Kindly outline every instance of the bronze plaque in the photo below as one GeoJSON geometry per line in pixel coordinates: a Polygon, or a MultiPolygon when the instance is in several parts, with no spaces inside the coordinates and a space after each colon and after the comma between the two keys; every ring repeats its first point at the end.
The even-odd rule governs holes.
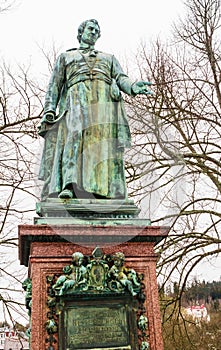
{"type": "Polygon", "coordinates": [[[108,303],[101,304],[93,303],[89,305],[87,304],[77,305],[74,303],[67,303],[61,316],[59,341],[60,345],[60,350],[95,349],[116,349],[120,350],[127,349],[134,349],[137,347],[131,346],[131,341],[130,316],[129,308],[127,304],[113,304],[115,303],[107,304],[108,303]]]}

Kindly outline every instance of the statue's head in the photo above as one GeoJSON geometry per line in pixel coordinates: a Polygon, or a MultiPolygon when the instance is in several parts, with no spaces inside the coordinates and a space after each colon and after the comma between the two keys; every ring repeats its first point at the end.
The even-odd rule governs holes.
{"type": "Polygon", "coordinates": [[[121,252],[118,252],[114,254],[113,257],[114,263],[117,267],[117,265],[119,266],[124,264],[125,259],[125,255],[121,252]]]}
{"type": "Polygon", "coordinates": [[[79,266],[82,264],[84,256],[83,254],[79,252],[76,252],[72,254],[72,261],[74,265],[79,266]]]}
{"type": "Polygon", "coordinates": [[[78,29],[78,34],[77,38],[80,43],[81,41],[82,35],[87,24],[91,22],[92,23],[97,26],[99,31],[98,35],[98,39],[99,38],[101,34],[100,29],[100,27],[97,20],[93,19],[89,19],[91,20],[87,20],[81,23],[78,29]]]}

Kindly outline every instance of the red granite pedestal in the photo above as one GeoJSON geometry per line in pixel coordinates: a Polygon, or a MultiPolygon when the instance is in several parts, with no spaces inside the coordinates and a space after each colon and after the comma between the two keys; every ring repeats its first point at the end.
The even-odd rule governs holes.
{"type": "MultiPolygon", "coordinates": [[[[156,263],[157,257],[154,251],[154,246],[160,241],[168,235],[168,227],[163,227],[131,225],[110,226],[101,224],[95,226],[70,224],[53,226],[45,225],[23,225],[19,226],[19,254],[21,264],[29,266],[29,275],[32,280],[32,304],[31,321],[32,325],[31,338],[31,350],[45,350],[49,348],[46,342],[47,335],[45,325],[47,318],[47,305],[46,307],[47,293],[46,276],[58,273],[62,273],[62,269],[65,265],[70,264],[71,256],[75,251],[79,251],[86,255],[91,255],[94,248],[99,246],[105,254],[110,254],[121,251],[125,254],[126,260],[125,265],[134,269],[136,272],[144,274],[145,291],[146,297],[145,305],[149,322],[149,341],[151,350],[163,350],[163,344],[161,326],[161,320],[158,297],[158,289],[156,275],[156,263]]],[[[54,349],[58,350],[58,344],[54,344],[54,349]]]]}

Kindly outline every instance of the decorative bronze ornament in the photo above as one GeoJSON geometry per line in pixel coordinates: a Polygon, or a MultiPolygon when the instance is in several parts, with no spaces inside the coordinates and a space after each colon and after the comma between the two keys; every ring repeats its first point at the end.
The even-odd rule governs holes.
{"type": "Polygon", "coordinates": [[[71,264],[63,267],[63,274],[47,276],[47,305],[48,309],[47,316],[47,321],[45,325],[48,336],[45,342],[49,345],[47,350],[53,350],[58,338],[62,348],[71,346],[74,350],[76,345],[87,347],[85,340],[85,335],[88,331],[87,341],[91,344],[87,345],[96,348],[104,346],[105,339],[107,339],[108,348],[112,348],[116,345],[116,349],[126,348],[131,349],[149,349],[148,336],[148,321],[144,304],[146,298],[144,292],[143,275],[137,273],[134,269],[128,268],[124,265],[125,257],[123,253],[119,252],[112,255],[103,255],[101,248],[96,248],[92,254],[92,257],[86,256],[79,252],[73,253],[71,264]],[[131,342],[135,344],[132,348],[130,346],[131,342]],[[62,327],[62,332],[58,330],[62,327]],[[98,336],[94,336],[95,332],[98,336]]]}

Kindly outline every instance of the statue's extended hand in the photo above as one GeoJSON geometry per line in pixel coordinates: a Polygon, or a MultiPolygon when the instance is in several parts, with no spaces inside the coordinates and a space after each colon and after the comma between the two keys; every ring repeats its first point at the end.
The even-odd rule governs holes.
{"type": "Polygon", "coordinates": [[[137,82],[132,85],[132,90],[134,94],[143,94],[152,95],[153,93],[152,91],[148,89],[148,86],[151,86],[152,84],[151,82],[141,81],[137,82]]]}

